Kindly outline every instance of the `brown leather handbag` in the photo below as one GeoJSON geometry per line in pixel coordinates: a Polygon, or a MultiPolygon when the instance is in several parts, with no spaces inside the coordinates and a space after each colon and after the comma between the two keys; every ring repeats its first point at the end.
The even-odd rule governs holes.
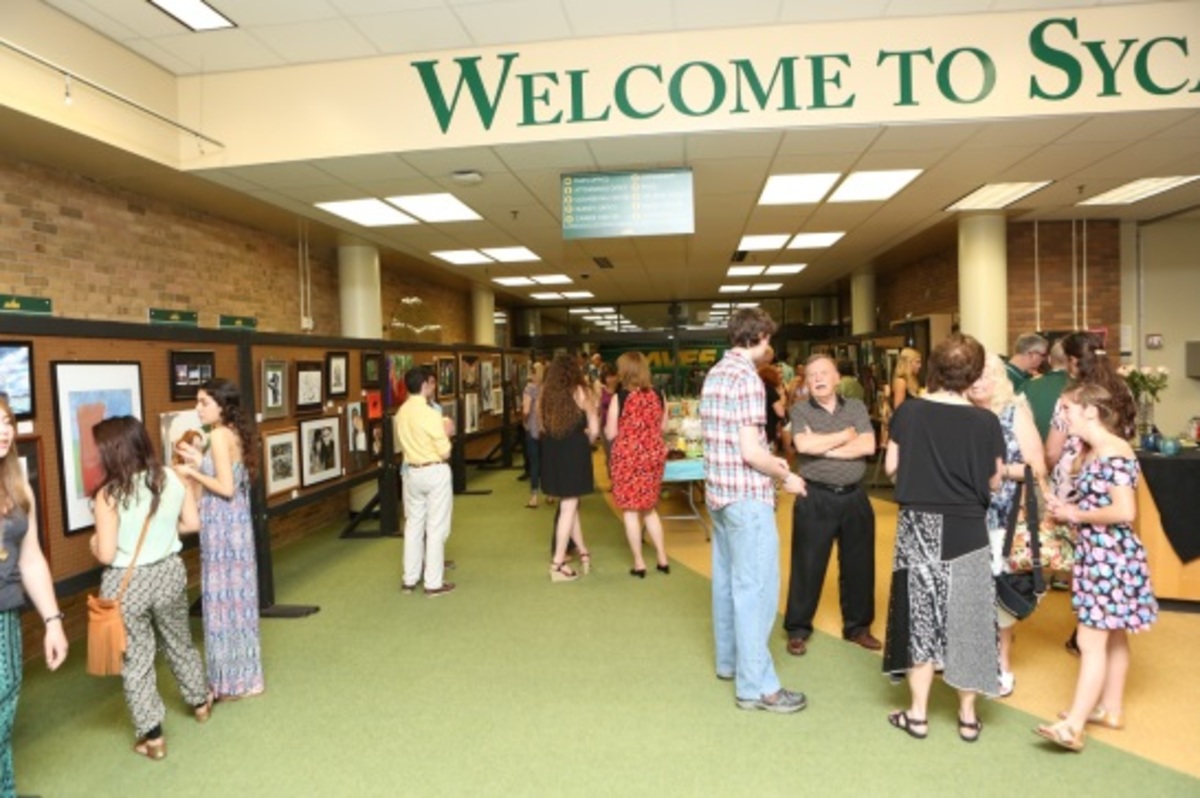
{"type": "Polygon", "coordinates": [[[127,643],[126,632],[121,611],[121,601],[130,581],[153,514],[149,513],[145,521],[131,563],[127,568],[116,597],[110,599],[102,598],[96,595],[88,595],[87,673],[96,676],[121,676],[127,643]]]}

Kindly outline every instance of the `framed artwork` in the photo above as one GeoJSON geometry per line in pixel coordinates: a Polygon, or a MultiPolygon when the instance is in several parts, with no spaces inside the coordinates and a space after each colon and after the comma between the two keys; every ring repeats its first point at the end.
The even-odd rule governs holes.
{"type": "Polygon", "coordinates": [[[407,389],[404,383],[404,373],[412,368],[414,363],[412,354],[390,353],[385,355],[387,376],[387,380],[385,401],[388,407],[399,407],[407,398],[407,389]]]}
{"type": "Polygon", "coordinates": [[[288,396],[289,386],[287,361],[274,359],[263,359],[261,367],[262,371],[261,398],[261,414],[264,419],[285,417],[288,413],[288,396]]]}
{"type": "Polygon", "coordinates": [[[437,384],[437,394],[439,398],[444,397],[453,397],[456,393],[456,360],[452,357],[438,359],[436,364],[437,384]]]}
{"type": "Polygon", "coordinates": [[[327,395],[331,398],[338,398],[345,397],[348,392],[349,372],[349,352],[328,352],[325,359],[326,373],[327,395]]]}
{"type": "Polygon", "coordinates": [[[479,377],[480,411],[484,413],[494,412],[495,405],[493,401],[494,371],[493,360],[485,359],[479,363],[479,377]]]}
{"type": "Polygon", "coordinates": [[[370,420],[368,424],[370,455],[371,459],[377,461],[383,459],[383,425],[384,421],[381,417],[380,419],[370,420]]]}
{"type": "Polygon", "coordinates": [[[34,419],[36,406],[34,390],[35,386],[32,369],[33,359],[33,343],[25,341],[0,341],[0,390],[7,398],[16,420],[34,419]]]}
{"type": "Polygon", "coordinates": [[[479,357],[472,355],[463,355],[461,358],[461,387],[464,392],[474,390],[478,387],[479,369],[479,357]]]}
{"type": "Polygon", "coordinates": [[[90,498],[105,474],[92,432],[93,425],[105,418],[128,415],[143,419],[140,363],[122,362],[77,362],[53,361],[51,365],[59,456],[65,532],[69,535],[93,526],[94,519],[90,506],[90,498]]]}
{"type": "Polygon", "coordinates": [[[215,371],[215,353],[210,350],[173,350],[169,352],[170,366],[170,393],[172,401],[181,401],[194,400],[201,385],[213,378],[215,371]]]}
{"type": "Polygon", "coordinates": [[[367,419],[372,420],[377,420],[383,418],[383,403],[381,390],[364,391],[367,419]]]}
{"type": "Polygon", "coordinates": [[[453,399],[440,402],[441,411],[443,416],[452,420],[456,429],[458,422],[457,401],[453,399]]]}
{"type": "Polygon", "coordinates": [[[361,374],[361,383],[363,388],[376,387],[380,387],[382,370],[382,354],[375,352],[362,352],[361,374]]]}
{"type": "Polygon", "coordinates": [[[16,442],[19,464],[26,481],[30,484],[37,507],[36,518],[40,545],[48,561],[50,556],[46,523],[46,509],[45,488],[43,476],[43,458],[41,436],[29,436],[16,438],[16,442]]]}
{"type": "Polygon", "coordinates": [[[523,391],[529,379],[530,365],[528,361],[521,361],[517,366],[517,371],[516,384],[519,391],[523,391]]]}
{"type": "Polygon", "coordinates": [[[293,427],[264,434],[264,454],[263,458],[266,481],[266,494],[270,496],[294,489],[300,485],[299,462],[299,441],[297,429],[293,427]]]}
{"type": "Polygon", "coordinates": [[[361,470],[369,464],[370,458],[366,410],[364,401],[346,403],[346,413],[347,471],[356,472],[361,470]]]}
{"type": "Polygon", "coordinates": [[[503,391],[502,387],[498,386],[493,388],[491,395],[491,412],[494,414],[502,414],[503,410],[503,391]]]}
{"type": "Polygon", "coordinates": [[[337,417],[324,417],[301,422],[300,426],[301,456],[301,483],[306,487],[341,476],[341,460],[340,421],[337,417]]]}
{"type": "Polygon", "coordinates": [[[189,410],[160,413],[160,430],[162,445],[162,462],[169,465],[180,464],[181,460],[176,458],[174,454],[175,447],[181,440],[203,450],[208,448],[208,434],[200,420],[198,413],[194,408],[189,410]]]}
{"type": "Polygon", "coordinates": [[[464,434],[472,433],[478,430],[479,426],[479,396],[475,393],[464,394],[464,434]]]}
{"type": "Polygon", "coordinates": [[[296,361],[296,388],[295,411],[299,413],[319,412],[322,408],[323,398],[323,389],[324,365],[318,361],[296,361]]]}

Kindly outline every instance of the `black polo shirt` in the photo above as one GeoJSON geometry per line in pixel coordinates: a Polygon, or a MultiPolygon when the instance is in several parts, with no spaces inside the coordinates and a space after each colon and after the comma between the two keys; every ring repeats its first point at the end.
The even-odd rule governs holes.
{"type": "MultiPolygon", "coordinates": [[[[866,406],[861,400],[837,396],[834,412],[828,411],[810,396],[807,401],[794,403],[791,410],[791,432],[793,436],[806,428],[816,434],[835,433],[852,426],[859,434],[874,433],[866,406]]],[[[806,479],[834,485],[856,485],[864,476],[866,467],[865,457],[849,460],[832,458],[821,455],[808,455],[801,453],[798,457],[800,475],[806,479]]]]}

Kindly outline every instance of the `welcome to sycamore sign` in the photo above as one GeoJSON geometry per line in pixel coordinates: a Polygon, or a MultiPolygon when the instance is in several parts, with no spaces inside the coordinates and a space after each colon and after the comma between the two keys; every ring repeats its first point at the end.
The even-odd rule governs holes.
{"type": "Polygon", "coordinates": [[[703,126],[707,128],[828,124],[1101,112],[1200,106],[1200,2],[1050,15],[993,15],[820,26],[820,36],[809,36],[810,26],[723,32],[735,42],[729,57],[687,57],[687,47],[665,48],[683,57],[615,61],[633,48],[610,45],[589,50],[587,41],[574,42],[571,65],[547,69],[547,59],[513,50],[410,61],[410,76],[418,78],[428,114],[444,137],[471,131],[502,135],[513,130],[554,129],[558,135],[599,135],[703,126]],[[861,36],[873,24],[873,35],[861,36]]]}

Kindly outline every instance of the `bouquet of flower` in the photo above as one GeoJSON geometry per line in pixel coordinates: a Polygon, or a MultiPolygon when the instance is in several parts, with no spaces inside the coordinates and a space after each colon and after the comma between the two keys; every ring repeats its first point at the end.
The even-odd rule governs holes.
{"type": "Polygon", "coordinates": [[[1130,389],[1135,401],[1139,401],[1142,396],[1148,396],[1151,401],[1158,402],[1159,394],[1166,387],[1169,375],[1168,368],[1160,366],[1155,367],[1144,366],[1140,368],[1124,365],[1119,368],[1118,373],[1123,377],[1130,389]]]}

